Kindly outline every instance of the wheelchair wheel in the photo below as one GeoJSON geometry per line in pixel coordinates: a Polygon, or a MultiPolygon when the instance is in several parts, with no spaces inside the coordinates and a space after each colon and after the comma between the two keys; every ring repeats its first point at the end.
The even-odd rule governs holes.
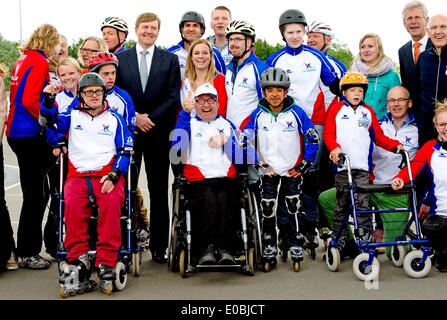
{"type": "Polygon", "coordinates": [[[249,272],[250,275],[254,275],[255,269],[255,249],[253,248],[249,248],[248,252],[248,256],[249,272]]]}
{"type": "Polygon", "coordinates": [[[366,266],[369,259],[369,253],[360,253],[354,260],[353,265],[353,269],[354,273],[359,280],[364,281],[376,279],[378,278],[380,269],[380,264],[376,257],[374,257],[371,266],[366,266]]]}
{"type": "Polygon", "coordinates": [[[326,264],[329,270],[334,272],[338,271],[341,261],[340,257],[340,253],[338,249],[334,247],[328,247],[327,251],[326,252],[326,264]]]}
{"type": "Polygon", "coordinates": [[[184,249],[182,249],[179,256],[179,270],[182,278],[186,278],[187,277],[186,270],[187,261],[186,256],[186,250],[184,249]]]}
{"type": "Polygon", "coordinates": [[[140,274],[140,258],[141,252],[135,252],[133,253],[132,254],[132,258],[131,271],[133,276],[138,277],[140,274]]]}
{"type": "Polygon", "coordinates": [[[116,278],[113,283],[114,290],[121,291],[126,287],[127,281],[127,274],[126,269],[124,263],[123,264],[120,260],[115,267],[116,278]]]}
{"type": "Polygon", "coordinates": [[[423,255],[423,251],[419,250],[415,250],[408,253],[404,259],[403,267],[408,276],[415,278],[422,278],[426,276],[430,272],[432,264],[429,255],[422,265],[418,266],[419,263],[422,259],[423,255]]]}
{"type": "Polygon", "coordinates": [[[407,253],[406,248],[405,246],[400,246],[394,245],[396,246],[392,246],[391,251],[391,259],[394,266],[398,267],[402,267],[403,265],[404,259],[407,253]]]}

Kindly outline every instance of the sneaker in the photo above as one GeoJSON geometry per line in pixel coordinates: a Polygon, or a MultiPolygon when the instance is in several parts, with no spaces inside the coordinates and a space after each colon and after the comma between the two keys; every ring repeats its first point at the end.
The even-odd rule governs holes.
{"type": "Polygon", "coordinates": [[[34,255],[36,256],[26,257],[22,257],[20,263],[19,261],[19,266],[22,268],[35,269],[35,270],[48,269],[50,266],[50,262],[39,255],[34,255]]]}
{"type": "Polygon", "coordinates": [[[221,265],[235,265],[236,263],[233,257],[228,251],[224,250],[218,250],[218,264],[221,265]]]}
{"type": "Polygon", "coordinates": [[[264,258],[275,258],[277,254],[277,247],[269,244],[265,246],[264,246],[263,250],[263,254],[262,254],[264,258]]]}
{"type": "Polygon", "coordinates": [[[303,259],[303,255],[304,256],[302,247],[298,246],[291,246],[289,250],[290,250],[290,252],[292,259],[303,259]]]}
{"type": "Polygon", "coordinates": [[[207,251],[201,256],[201,257],[198,262],[199,265],[212,265],[216,264],[216,260],[213,252],[207,251]]]}
{"type": "Polygon", "coordinates": [[[17,258],[14,252],[11,252],[11,255],[9,259],[6,263],[6,269],[9,271],[13,271],[19,269],[19,266],[17,258]]]}

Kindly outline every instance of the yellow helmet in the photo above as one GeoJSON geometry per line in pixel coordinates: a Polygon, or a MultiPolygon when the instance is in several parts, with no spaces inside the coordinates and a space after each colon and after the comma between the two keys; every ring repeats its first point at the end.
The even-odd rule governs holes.
{"type": "Polygon", "coordinates": [[[341,78],[340,83],[340,90],[346,90],[349,88],[356,86],[361,87],[364,89],[364,93],[366,93],[368,86],[368,81],[367,77],[363,74],[358,72],[349,71],[341,78]]]}

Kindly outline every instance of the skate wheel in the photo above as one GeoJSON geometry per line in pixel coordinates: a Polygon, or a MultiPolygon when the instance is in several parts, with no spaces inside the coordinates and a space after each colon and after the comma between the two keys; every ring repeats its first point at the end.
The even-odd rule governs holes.
{"type": "Polygon", "coordinates": [[[59,296],[64,299],[65,298],[68,296],[66,292],[65,291],[64,287],[60,287],[59,290],[59,296]]]}
{"type": "Polygon", "coordinates": [[[430,272],[432,264],[430,257],[428,256],[426,260],[420,265],[418,265],[421,261],[423,257],[423,251],[419,250],[415,250],[408,253],[404,259],[403,267],[408,276],[415,278],[421,278],[426,276],[430,272]]]}
{"type": "Polygon", "coordinates": [[[404,262],[404,259],[407,253],[406,251],[406,247],[404,246],[392,246],[391,251],[391,259],[394,266],[398,267],[402,267],[404,262]]]}
{"type": "Polygon", "coordinates": [[[186,251],[183,249],[182,249],[179,256],[179,271],[181,275],[182,278],[186,278],[187,277],[186,272],[186,251]]]}
{"type": "Polygon", "coordinates": [[[334,272],[338,271],[340,264],[340,253],[338,249],[334,247],[332,247],[326,251],[326,264],[329,270],[334,272]]]}
{"type": "Polygon", "coordinates": [[[127,275],[126,268],[123,262],[119,261],[116,265],[115,268],[116,278],[113,282],[113,287],[118,291],[122,291],[126,287],[127,281],[127,275]]]}
{"type": "Polygon", "coordinates": [[[105,294],[109,296],[112,294],[113,288],[113,284],[111,282],[107,282],[105,285],[105,286],[101,291],[105,294]]]}
{"type": "Polygon", "coordinates": [[[264,271],[266,272],[270,272],[272,270],[271,266],[267,261],[264,265],[264,271]]]}
{"type": "Polygon", "coordinates": [[[295,272],[299,272],[300,270],[300,262],[294,262],[293,265],[293,271],[295,272]]]}
{"type": "Polygon", "coordinates": [[[139,252],[135,252],[137,253],[132,253],[132,267],[131,271],[133,275],[133,276],[138,277],[140,274],[140,261],[139,256],[141,253],[139,252]]]}
{"type": "Polygon", "coordinates": [[[360,253],[354,260],[353,265],[353,269],[354,273],[359,280],[364,281],[378,279],[380,269],[380,265],[376,257],[374,257],[371,265],[367,267],[367,263],[369,259],[369,253],[360,253]]]}

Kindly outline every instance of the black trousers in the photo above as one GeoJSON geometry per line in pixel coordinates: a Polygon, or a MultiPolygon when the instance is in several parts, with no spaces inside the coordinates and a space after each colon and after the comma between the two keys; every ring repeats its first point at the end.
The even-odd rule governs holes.
{"type": "MultiPolygon", "coordinates": [[[[169,209],[168,205],[169,171],[170,164],[169,157],[169,152],[171,145],[168,132],[164,133],[155,133],[151,132],[145,133],[140,132],[135,136],[134,155],[135,165],[139,173],[144,158],[147,182],[149,191],[150,207],[149,213],[150,215],[150,250],[159,254],[164,254],[167,248],[169,233],[169,209]]],[[[132,189],[137,187],[139,174],[132,176],[132,189]]]]}
{"type": "Polygon", "coordinates": [[[17,254],[22,257],[27,257],[36,255],[40,253],[42,246],[42,222],[49,196],[49,186],[45,176],[50,164],[49,147],[44,136],[37,136],[39,137],[16,139],[8,138],[8,142],[11,148],[17,157],[19,167],[21,188],[23,195],[23,199],[17,235],[17,254]]]}
{"type": "Polygon", "coordinates": [[[6,262],[9,258],[11,253],[15,248],[15,244],[13,235],[13,231],[10,218],[9,212],[6,203],[5,199],[4,178],[4,164],[3,149],[3,145],[0,144],[0,164],[1,162],[0,171],[0,270],[3,269],[6,262]]]}
{"type": "Polygon", "coordinates": [[[231,251],[236,235],[236,220],[241,204],[239,200],[240,190],[237,179],[225,178],[215,178],[213,179],[205,179],[204,181],[192,182],[187,186],[187,199],[189,199],[189,207],[191,210],[191,224],[192,242],[194,255],[202,254],[209,244],[213,244],[215,249],[219,249],[231,251]]]}

